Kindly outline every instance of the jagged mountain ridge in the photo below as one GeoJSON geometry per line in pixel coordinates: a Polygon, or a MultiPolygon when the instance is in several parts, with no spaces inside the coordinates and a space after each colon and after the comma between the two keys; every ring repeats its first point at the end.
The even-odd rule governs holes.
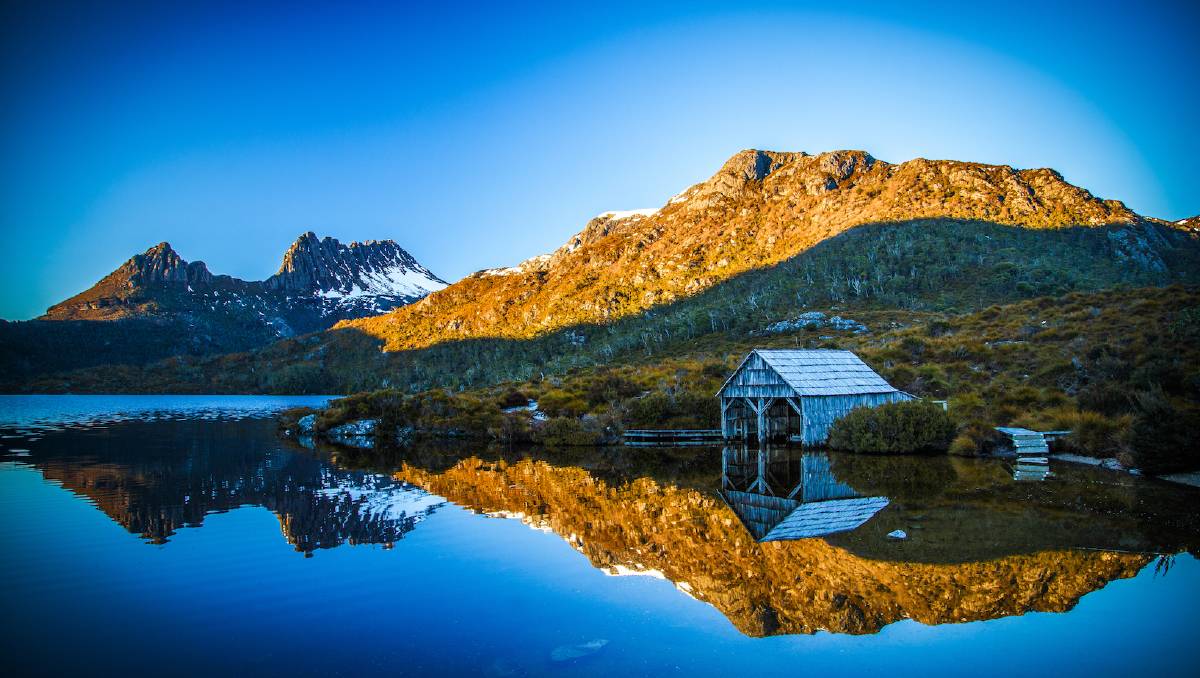
{"type": "Polygon", "coordinates": [[[446,282],[437,277],[392,240],[356,242],[345,245],[332,238],[319,239],[313,232],[303,234],[288,250],[279,271],[264,282],[265,288],[296,294],[316,294],[325,299],[337,299],[343,304],[366,301],[377,308],[382,300],[396,306],[413,301],[446,286],[446,282]]]}
{"type": "Polygon", "coordinates": [[[917,159],[894,165],[858,150],[816,154],[747,150],[734,155],[712,177],[685,190],[658,209],[601,214],[556,252],[531,258],[514,267],[480,271],[412,305],[378,316],[340,323],[384,340],[388,351],[419,348],[447,341],[481,337],[528,338],[574,325],[615,320],[684,298],[745,272],[782,262],[857,226],[873,223],[908,223],[924,219],[961,219],[1031,229],[1108,228],[1113,260],[1169,275],[1162,251],[1195,242],[1195,227],[1140,216],[1118,201],[1100,199],[1049,169],[1021,169],[957,161],[917,159]]]}
{"type": "Polygon", "coordinates": [[[337,320],[383,312],[414,301],[447,285],[392,240],[345,244],[329,237],[321,239],[310,231],[299,237],[286,253],[278,273],[263,281],[245,281],[225,275],[213,275],[202,261],[187,262],[165,241],[128,260],[91,288],[51,307],[40,320],[112,320],[136,317],[182,316],[195,319],[205,315],[246,316],[251,324],[259,322],[278,338],[326,328],[337,320]]]}
{"type": "Polygon", "coordinates": [[[49,308],[39,320],[0,323],[0,377],[18,383],[37,375],[96,366],[138,365],[170,357],[237,353],[263,347],[282,338],[325,329],[340,320],[376,314],[404,305],[447,285],[393,241],[370,241],[345,245],[332,238],[320,238],[310,232],[300,236],[288,250],[278,272],[264,281],[248,281],[212,273],[202,261],[187,262],[166,241],[134,256],[90,288],[49,308]]]}

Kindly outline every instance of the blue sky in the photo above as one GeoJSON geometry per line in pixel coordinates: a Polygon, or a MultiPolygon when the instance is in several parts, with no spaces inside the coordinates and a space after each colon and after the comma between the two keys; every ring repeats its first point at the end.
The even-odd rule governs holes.
{"type": "Polygon", "coordinates": [[[348,240],[392,238],[450,281],[480,268],[505,265],[557,247],[599,211],[658,206],[744,147],[810,151],[860,147],[889,162],[926,156],[1059,169],[1071,181],[1150,216],[1176,219],[1200,213],[1196,160],[1200,155],[1200,57],[1194,48],[1200,13],[1194,3],[1106,4],[869,3],[839,9],[832,3],[560,3],[548,5],[441,3],[435,8],[409,9],[394,3],[355,3],[355,7],[165,2],[155,3],[6,3],[0,14],[1,171],[0,224],[5,245],[0,273],[0,318],[25,319],[94,282],[133,254],[166,239],[188,260],[205,260],[213,271],[256,280],[272,274],[289,242],[306,229],[348,240]]]}

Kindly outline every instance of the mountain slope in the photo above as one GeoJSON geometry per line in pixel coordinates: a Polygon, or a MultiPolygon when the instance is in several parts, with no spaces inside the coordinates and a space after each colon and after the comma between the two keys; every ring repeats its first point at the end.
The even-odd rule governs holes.
{"type": "Polygon", "coordinates": [[[579,323],[608,322],[683,298],[747,271],[778,263],[862,224],[952,218],[1034,229],[1111,227],[1114,250],[1123,249],[1130,265],[1170,274],[1159,250],[1175,246],[1187,227],[1142,218],[1117,201],[1099,199],[1048,169],[1024,170],[966,162],[919,159],[892,165],[861,151],[837,151],[816,155],[749,150],[733,155],[713,177],[686,190],[658,210],[601,214],[559,250],[508,269],[481,271],[417,303],[381,316],[341,324],[385,340],[387,350],[418,348],[449,340],[483,337],[526,338],[579,323]]]}

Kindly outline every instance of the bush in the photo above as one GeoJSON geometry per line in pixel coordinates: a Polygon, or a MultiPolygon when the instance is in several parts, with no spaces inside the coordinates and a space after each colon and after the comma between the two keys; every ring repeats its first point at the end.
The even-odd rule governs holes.
{"type": "Polygon", "coordinates": [[[1134,400],[1137,413],[1134,419],[1131,432],[1131,454],[1123,456],[1122,461],[1130,463],[1148,474],[1157,475],[1181,471],[1193,471],[1200,467],[1200,453],[1193,440],[1194,431],[1200,426],[1200,410],[1193,406],[1175,404],[1158,388],[1136,394],[1134,400]]]}
{"type": "Polygon", "coordinates": [[[1081,454],[1096,457],[1109,457],[1114,456],[1126,449],[1132,421],[1130,416],[1108,417],[1095,412],[1079,411],[1067,427],[1073,432],[1064,440],[1069,448],[1081,454]]]}
{"type": "Polygon", "coordinates": [[[862,453],[907,453],[921,451],[945,451],[956,433],[956,427],[949,416],[940,406],[924,401],[906,401],[874,407],[861,407],[855,409],[834,423],[830,431],[829,444],[833,448],[862,453]]]}
{"type": "Polygon", "coordinates": [[[500,407],[505,408],[526,407],[530,399],[527,395],[518,390],[513,389],[508,391],[498,399],[498,403],[500,407]]]}
{"type": "Polygon", "coordinates": [[[498,425],[489,429],[489,435],[497,441],[507,444],[527,443],[533,439],[529,418],[521,414],[506,414],[501,419],[498,425]]]}
{"type": "Polygon", "coordinates": [[[681,389],[671,393],[656,391],[643,397],[629,399],[623,403],[626,411],[624,424],[633,427],[686,428],[715,428],[720,420],[720,407],[718,401],[710,394],[681,389]]]}
{"type": "Polygon", "coordinates": [[[565,417],[554,417],[533,431],[534,441],[550,447],[575,446],[585,446],[598,444],[599,436],[596,432],[588,430],[584,423],[575,418],[565,417]]]}
{"type": "Polygon", "coordinates": [[[554,389],[543,394],[539,400],[539,409],[552,417],[577,417],[588,411],[588,404],[580,397],[572,393],[559,389],[554,389]]]}
{"type": "Polygon", "coordinates": [[[949,447],[948,452],[953,455],[966,456],[973,456],[979,453],[979,445],[970,435],[963,433],[954,438],[949,447]]]}

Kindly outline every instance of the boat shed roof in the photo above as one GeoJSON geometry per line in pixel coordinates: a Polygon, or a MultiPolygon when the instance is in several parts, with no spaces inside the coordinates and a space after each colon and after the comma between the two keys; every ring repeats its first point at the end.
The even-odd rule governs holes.
{"type": "Polygon", "coordinates": [[[890,503],[886,497],[861,497],[856,498],[828,500],[801,504],[768,532],[760,541],[781,541],[810,538],[854,530],[865,523],[890,503]]]}
{"type": "Polygon", "coordinates": [[[852,352],[847,350],[817,349],[755,349],[745,358],[725,385],[729,383],[750,357],[756,354],[800,396],[827,396],[890,393],[898,391],[852,352]]]}

